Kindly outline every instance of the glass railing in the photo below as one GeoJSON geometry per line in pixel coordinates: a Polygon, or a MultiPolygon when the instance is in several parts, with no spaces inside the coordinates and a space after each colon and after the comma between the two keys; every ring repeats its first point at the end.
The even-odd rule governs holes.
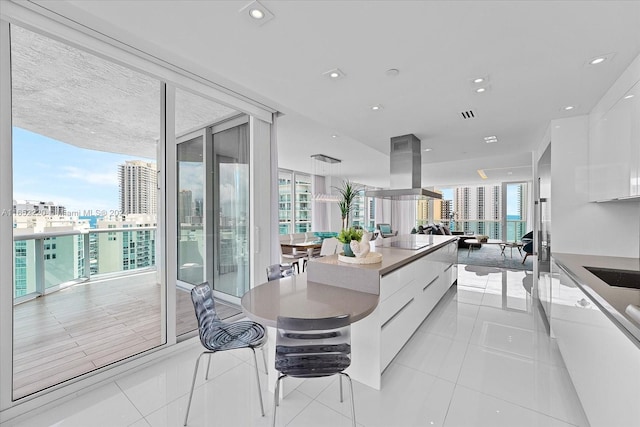
{"type": "Polygon", "coordinates": [[[34,233],[14,236],[14,301],[17,303],[58,290],[70,285],[90,280],[92,276],[98,275],[137,272],[148,269],[155,269],[155,257],[156,227],[133,227],[127,228],[97,229],[56,232],[34,233]]]}

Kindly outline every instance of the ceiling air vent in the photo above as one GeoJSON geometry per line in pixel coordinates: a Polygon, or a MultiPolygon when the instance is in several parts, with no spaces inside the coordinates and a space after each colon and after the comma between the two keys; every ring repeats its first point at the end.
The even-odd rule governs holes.
{"type": "Polygon", "coordinates": [[[475,118],[475,113],[471,110],[467,110],[469,111],[462,111],[461,114],[463,119],[470,119],[475,118]]]}

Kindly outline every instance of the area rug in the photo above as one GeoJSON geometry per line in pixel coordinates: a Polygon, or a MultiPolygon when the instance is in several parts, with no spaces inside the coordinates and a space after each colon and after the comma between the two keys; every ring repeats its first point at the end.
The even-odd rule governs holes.
{"type": "Polygon", "coordinates": [[[458,251],[458,263],[462,264],[501,268],[516,270],[533,270],[533,257],[529,255],[523,265],[524,251],[522,257],[515,247],[513,250],[513,258],[511,255],[511,248],[506,248],[503,255],[501,252],[499,245],[482,245],[481,249],[474,249],[469,253],[468,248],[460,248],[458,251]]]}

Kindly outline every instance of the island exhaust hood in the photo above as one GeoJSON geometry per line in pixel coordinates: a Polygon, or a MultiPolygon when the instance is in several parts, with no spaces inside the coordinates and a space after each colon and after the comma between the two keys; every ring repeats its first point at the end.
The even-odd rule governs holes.
{"type": "Polygon", "coordinates": [[[410,134],[401,136],[392,137],[390,141],[391,146],[390,153],[390,189],[365,191],[365,195],[369,197],[380,198],[394,200],[414,200],[427,198],[442,199],[442,195],[440,193],[427,189],[421,187],[421,142],[414,134],[410,134]]]}

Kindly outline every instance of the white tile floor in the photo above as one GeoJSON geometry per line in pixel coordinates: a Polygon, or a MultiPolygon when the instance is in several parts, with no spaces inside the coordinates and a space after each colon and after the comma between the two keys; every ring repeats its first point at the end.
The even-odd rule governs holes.
{"type": "MultiPolygon", "coordinates": [[[[410,427],[418,426],[588,426],[581,406],[555,343],[545,333],[541,317],[526,290],[532,276],[525,272],[459,265],[458,286],[451,289],[384,373],[382,391],[376,391],[354,381],[357,421],[360,426],[410,427]]],[[[48,411],[6,426],[107,426],[173,426],[182,426],[194,362],[201,349],[196,345],[162,362],[97,389],[48,411]]],[[[208,382],[199,377],[188,426],[270,426],[272,396],[263,389],[266,417],[260,417],[254,374],[250,352],[243,350],[214,355],[213,373],[208,382]]],[[[351,426],[348,393],[343,404],[339,403],[337,378],[307,380],[289,394],[278,409],[278,426],[351,426]]],[[[262,374],[261,382],[266,385],[266,377],[262,374]]]]}

